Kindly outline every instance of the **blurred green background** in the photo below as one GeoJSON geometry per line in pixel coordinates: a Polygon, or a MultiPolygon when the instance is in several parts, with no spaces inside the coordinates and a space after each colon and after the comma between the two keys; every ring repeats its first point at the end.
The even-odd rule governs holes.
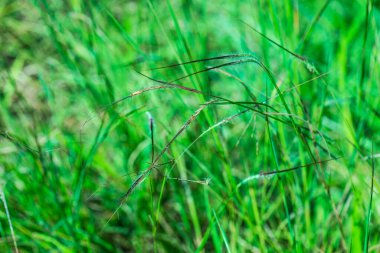
{"type": "Polygon", "coordinates": [[[1,1],[0,6],[0,204],[0,252],[380,252],[380,192],[378,161],[380,154],[379,43],[380,10],[378,1],[362,0],[343,1],[265,0],[243,1],[90,1],[75,0],[69,1],[1,1]],[[133,184],[137,185],[129,196],[124,197],[133,184]],[[159,160],[151,166],[152,155],[159,160]],[[150,123],[153,119],[153,143],[150,123]],[[160,89],[142,90],[161,85],[160,89]]]}

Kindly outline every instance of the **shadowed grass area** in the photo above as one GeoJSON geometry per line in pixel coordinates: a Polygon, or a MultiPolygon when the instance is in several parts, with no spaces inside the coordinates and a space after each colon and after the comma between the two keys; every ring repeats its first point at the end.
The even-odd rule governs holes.
{"type": "Polygon", "coordinates": [[[380,251],[380,191],[378,161],[380,154],[380,99],[379,44],[380,8],[377,1],[303,1],[299,0],[215,1],[90,1],[2,0],[0,4],[0,203],[0,252],[376,252],[380,251]]]}

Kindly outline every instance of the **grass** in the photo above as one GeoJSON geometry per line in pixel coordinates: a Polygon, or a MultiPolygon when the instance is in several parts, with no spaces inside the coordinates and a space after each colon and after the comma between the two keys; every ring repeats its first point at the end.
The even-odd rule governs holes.
{"type": "Polygon", "coordinates": [[[2,0],[0,4],[0,190],[0,252],[378,252],[380,248],[380,191],[378,162],[380,146],[379,51],[380,10],[377,1],[275,1],[115,1],[48,1],[44,0],[12,1],[2,0]]]}

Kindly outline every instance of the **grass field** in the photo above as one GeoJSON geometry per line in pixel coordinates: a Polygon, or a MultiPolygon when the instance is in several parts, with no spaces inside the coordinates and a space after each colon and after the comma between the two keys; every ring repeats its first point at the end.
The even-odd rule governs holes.
{"type": "Polygon", "coordinates": [[[37,0],[23,1],[0,0],[0,252],[380,252],[380,91],[380,2],[369,0],[334,0],[308,1],[304,0],[204,1],[152,1],[37,0]]]}

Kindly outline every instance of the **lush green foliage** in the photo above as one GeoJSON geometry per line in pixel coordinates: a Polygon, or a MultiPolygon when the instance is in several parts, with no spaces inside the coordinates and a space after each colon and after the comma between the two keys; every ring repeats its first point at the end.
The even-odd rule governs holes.
{"type": "Polygon", "coordinates": [[[266,0],[244,1],[83,1],[79,0],[55,1],[40,0],[20,1],[1,0],[0,5],[0,175],[1,185],[0,220],[0,252],[92,252],[380,252],[380,192],[378,159],[380,150],[380,72],[379,68],[380,22],[379,3],[363,0],[342,1],[266,0]]]}

